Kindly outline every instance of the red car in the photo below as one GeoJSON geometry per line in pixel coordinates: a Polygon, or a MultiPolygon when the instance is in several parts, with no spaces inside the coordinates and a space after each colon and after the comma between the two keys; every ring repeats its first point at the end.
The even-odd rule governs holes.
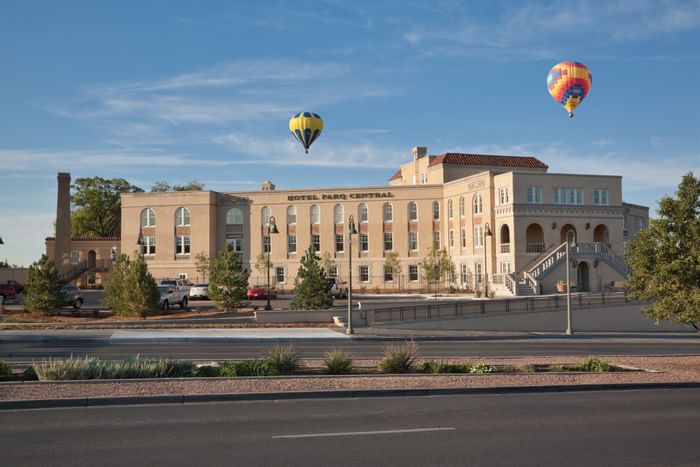
{"type": "MultiPolygon", "coordinates": [[[[267,285],[256,285],[248,288],[247,293],[247,299],[267,299],[267,285]]],[[[277,292],[275,288],[271,286],[270,289],[270,295],[269,295],[271,299],[277,299],[277,292]]]]}

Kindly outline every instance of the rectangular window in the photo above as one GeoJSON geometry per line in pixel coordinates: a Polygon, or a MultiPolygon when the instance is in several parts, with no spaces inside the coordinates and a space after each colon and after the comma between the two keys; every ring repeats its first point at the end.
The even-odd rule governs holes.
{"type": "Polygon", "coordinates": [[[190,236],[176,236],[176,255],[190,255],[190,236]]]}
{"type": "Polygon", "coordinates": [[[454,246],[454,233],[451,229],[449,232],[449,244],[450,248],[453,248],[454,246]]]}
{"type": "Polygon", "coordinates": [[[476,279],[477,283],[481,284],[483,282],[482,271],[482,264],[480,263],[475,263],[475,269],[476,279]]]}
{"type": "Polygon", "coordinates": [[[579,205],[583,204],[583,189],[581,188],[556,187],[554,190],[554,200],[555,204],[566,204],[579,205]]]}
{"type": "Polygon", "coordinates": [[[242,239],[227,239],[227,243],[232,245],[233,249],[233,251],[238,253],[242,253],[243,249],[242,244],[242,239]]]}
{"type": "Polygon", "coordinates": [[[384,203],[383,214],[383,221],[386,223],[392,222],[393,216],[393,212],[392,205],[388,203],[384,203]]]}
{"type": "Polygon", "coordinates": [[[178,274],[178,279],[185,280],[187,280],[187,276],[188,277],[187,273],[181,273],[183,272],[179,273],[178,274]]]}
{"type": "Polygon", "coordinates": [[[441,243],[440,232],[438,231],[434,231],[433,234],[433,247],[436,249],[440,249],[441,247],[441,243]]]}
{"type": "Polygon", "coordinates": [[[297,250],[297,242],[296,235],[288,235],[288,253],[291,254],[295,254],[297,250]]]}
{"type": "Polygon", "coordinates": [[[466,229],[461,229],[461,244],[462,248],[466,248],[467,245],[466,240],[466,229]]]}
{"type": "Polygon", "coordinates": [[[394,275],[392,269],[385,266],[384,267],[384,281],[387,282],[393,282],[394,275]]]}
{"type": "Polygon", "coordinates": [[[155,255],[156,249],[156,241],[155,236],[144,236],[142,246],[142,255],[155,255]]]}
{"type": "Polygon", "coordinates": [[[389,251],[393,250],[393,233],[391,232],[385,232],[384,235],[384,251],[389,251]]]}
{"type": "Polygon", "coordinates": [[[409,281],[413,281],[414,282],[419,280],[418,267],[418,265],[413,264],[415,265],[409,265],[409,281]]]}
{"type": "Polygon", "coordinates": [[[476,225],[475,227],[474,225],[474,246],[475,248],[479,248],[483,247],[483,237],[482,228],[480,225],[476,225]]]}
{"type": "Polygon", "coordinates": [[[366,265],[360,265],[359,268],[360,281],[363,282],[369,282],[369,267],[366,265]]]}
{"type": "Polygon", "coordinates": [[[422,172],[420,175],[420,183],[423,184],[427,184],[427,174],[426,172],[422,172]]]}
{"type": "Polygon", "coordinates": [[[504,205],[509,203],[509,192],[507,187],[503,187],[499,188],[499,203],[500,205],[504,205]]]}
{"type": "Polygon", "coordinates": [[[360,251],[363,252],[367,252],[368,250],[368,234],[366,233],[360,233],[359,237],[360,239],[360,251]]]}
{"type": "Polygon", "coordinates": [[[506,274],[506,275],[511,273],[511,263],[506,261],[504,261],[500,263],[500,273],[502,274],[506,274]]]}
{"type": "Polygon", "coordinates": [[[78,264],[80,260],[80,251],[76,250],[70,252],[70,264],[78,264]]]}
{"type": "Polygon", "coordinates": [[[314,249],[314,251],[318,254],[320,251],[320,235],[318,234],[312,234],[312,245],[314,249]]]}
{"type": "Polygon", "coordinates": [[[608,190],[606,189],[597,189],[593,191],[594,203],[596,205],[608,205],[608,190]]]}
{"type": "Polygon", "coordinates": [[[409,242],[409,250],[412,251],[417,251],[418,249],[418,233],[416,232],[409,232],[409,238],[408,236],[409,242]]]}
{"type": "Polygon", "coordinates": [[[467,264],[461,264],[460,273],[461,284],[467,284],[468,278],[468,268],[467,264]]]}
{"type": "Polygon", "coordinates": [[[285,268],[283,267],[276,267],[275,270],[275,275],[276,283],[285,283],[285,268]]]}
{"type": "Polygon", "coordinates": [[[265,253],[269,253],[270,251],[270,245],[271,247],[270,240],[271,242],[270,236],[263,236],[263,252],[265,253]]]}
{"type": "Polygon", "coordinates": [[[336,252],[343,252],[344,250],[344,235],[341,233],[336,233],[335,236],[335,244],[336,252]]]}
{"type": "Polygon", "coordinates": [[[338,266],[334,264],[335,265],[331,265],[326,273],[328,277],[337,277],[338,275],[338,266]]]}
{"type": "Polygon", "coordinates": [[[531,204],[542,204],[542,187],[530,186],[528,189],[527,202],[531,204]]]}

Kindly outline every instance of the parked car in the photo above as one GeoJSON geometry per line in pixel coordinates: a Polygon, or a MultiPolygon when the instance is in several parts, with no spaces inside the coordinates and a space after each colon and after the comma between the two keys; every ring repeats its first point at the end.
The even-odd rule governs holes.
{"type": "Polygon", "coordinates": [[[60,292],[60,296],[62,301],[63,306],[71,306],[75,309],[80,309],[84,303],[84,299],[81,290],[76,286],[72,284],[67,284],[61,288],[60,292]]]}
{"type": "Polygon", "coordinates": [[[335,277],[326,278],[328,285],[329,289],[331,292],[334,298],[338,298],[340,299],[348,297],[348,291],[346,283],[342,282],[335,277]]]}
{"type": "Polygon", "coordinates": [[[209,283],[201,283],[195,285],[190,288],[189,295],[190,300],[203,299],[208,299],[208,291],[209,283]]]}
{"type": "Polygon", "coordinates": [[[16,292],[15,287],[9,284],[0,284],[0,300],[1,298],[3,303],[10,299],[14,299],[16,296],[16,292]]]}
{"type": "Polygon", "coordinates": [[[182,292],[179,288],[171,285],[161,285],[158,287],[160,294],[160,308],[164,310],[169,310],[171,306],[178,304],[182,310],[188,306],[188,295],[189,291],[182,292]]]}
{"type": "Polygon", "coordinates": [[[7,281],[7,285],[13,286],[15,290],[15,293],[18,294],[22,293],[24,290],[24,285],[12,279],[7,281]]]}
{"type": "MultiPolygon", "coordinates": [[[[267,299],[267,285],[255,285],[248,288],[247,293],[247,299],[267,299]]],[[[276,288],[271,286],[269,295],[271,299],[277,299],[277,293],[276,288]]]]}

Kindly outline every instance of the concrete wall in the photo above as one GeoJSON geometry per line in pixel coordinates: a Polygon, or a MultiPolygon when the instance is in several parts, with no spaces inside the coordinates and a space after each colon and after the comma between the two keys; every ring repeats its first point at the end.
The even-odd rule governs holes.
{"type": "Polygon", "coordinates": [[[0,268],[0,283],[5,283],[9,280],[15,280],[21,284],[26,285],[28,274],[28,268],[0,268]]]}
{"type": "MultiPolygon", "coordinates": [[[[333,323],[333,316],[340,316],[345,323],[347,320],[347,310],[321,310],[299,311],[278,311],[274,310],[268,311],[256,311],[255,316],[257,323],[333,323]]],[[[361,319],[361,312],[353,310],[353,326],[357,326],[364,325],[364,320],[361,319]]]]}

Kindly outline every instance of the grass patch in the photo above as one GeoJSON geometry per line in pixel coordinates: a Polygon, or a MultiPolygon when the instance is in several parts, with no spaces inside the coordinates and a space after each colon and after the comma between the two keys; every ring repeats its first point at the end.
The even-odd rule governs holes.
{"type": "Polygon", "coordinates": [[[352,372],[353,366],[353,360],[350,354],[342,349],[335,349],[335,348],[326,352],[323,362],[327,374],[337,375],[342,374],[348,374],[352,372]]]}
{"type": "Polygon", "coordinates": [[[222,362],[219,368],[219,376],[222,377],[269,376],[277,374],[271,368],[268,361],[262,360],[251,360],[249,361],[226,361],[222,362]]]}
{"type": "Polygon", "coordinates": [[[163,359],[143,359],[138,356],[120,361],[108,361],[93,357],[61,359],[50,359],[39,362],[34,362],[32,366],[39,380],[43,381],[52,380],[76,380],[109,379],[156,378],[167,378],[190,377],[195,375],[194,363],[163,359]]]}
{"type": "Polygon", "coordinates": [[[593,357],[589,357],[579,364],[566,366],[564,370],[571,371],[594,372],[611,372],[618,371],[617,367],[599,359],[593,357]]]}
{"type": "Polygon", "coordinates": [[[276,345],[269,349],[266,355],[263,359],[264,363],[269,366],[274,375],[290,375],[294,373],[299,369],[300,363],[300,359],[292,345],[286,346],[276,345]]]}
{"type": "Polygon", "coordinates": [[[383,357],[380,361],[378,365],[379,370],[384,373],[409,373],[413,370],[418,350],[418,345],[412,340],[407,342],[402,346],[390,345],[385,348],[383,357]]]}

